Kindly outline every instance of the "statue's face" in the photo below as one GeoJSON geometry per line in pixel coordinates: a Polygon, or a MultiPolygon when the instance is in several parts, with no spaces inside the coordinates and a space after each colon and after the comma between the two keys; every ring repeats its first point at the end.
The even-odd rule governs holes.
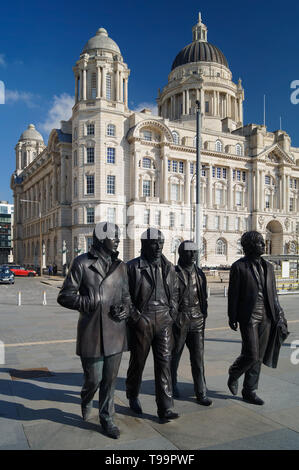
{"type": "Polygon", "coordinates": [[[183,259],[183,263],[188,266],[191,266],[196,260],[197,255],[197,251],[193,250],[183,250],[183,252],[181,256],[183,259]]]}
{"type": "Polygon", "coordinates": [[[144,244],[144,248],[146,255],[146,257],[150,260],[156,260],[156,261],[160,260],[162,253],[164,244],[164,240],[160,239],[154,239],[150,240],[147,240],[144,244]]]}
{"type": "Polygon", "coordinates": [[[265,253],[265,243],[263,237],[259,237],[255,242],[254,246],[253,247],[253,251],[256,255],[260,256],[265,253]]]}
{"type": "Polygon", "coordinates": [[[118,232],[116,231],[114,238],[105,238],[102,242],[102,244],[105,250],[109,253],[116,253],[120,241],[118,232]]]}

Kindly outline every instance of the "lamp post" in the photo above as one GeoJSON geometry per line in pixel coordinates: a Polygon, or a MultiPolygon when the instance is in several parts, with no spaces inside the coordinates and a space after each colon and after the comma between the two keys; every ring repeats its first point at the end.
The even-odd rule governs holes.
{"type": "Polygon", "coordinates": [[[200,152],[201,136],[201,114],[200,103],[197,99],[196,104],[196,232],[196,236],[195,240],[198,248],[197,257],[197,266],[200,266],[201,238],[200,227],[200,186],[201,164],[201,156],[200,152]]]}
{"type": "Polygon", "coordinates": [[[40,228],[39,232],[40,244],[40,276],[42,276],[42,259],[43,255],[42,246],[42,229],[41,210],[41,203],[40,201],[30,200],[24,200],[22,199],[19,201],[23,202],[34,203],[39,204],[39,210],[40,228]]]}

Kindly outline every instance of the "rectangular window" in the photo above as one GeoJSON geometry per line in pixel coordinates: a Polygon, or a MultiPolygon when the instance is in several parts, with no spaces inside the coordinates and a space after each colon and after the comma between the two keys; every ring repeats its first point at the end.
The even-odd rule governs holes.
{"type": "Polygon", "coordinates": [[[227,170],[228,169],[224,168],[222,170],[222,175],[223,179],[226,179],[227,177],[227,170]]]}
{"type": "Polygon", "coordinates": [[[97,82],[96,73],[92,73],[91,76],[91,96],[89,96],[93,99],[97,98],[96,97],[96,86],[97,82]]]}
{"type": "Polygon", "coordinates": [[[116,209],[113,207],[108,207],[107,210],[107,221],[111,223],[115,223],[116,219],[116,209]]]}
{"type": "Polygon", "coordinates": [[[172,170],[173,172],[177,172],[178,170],[178,162],[174,160],[172,162],[172,170]]]}
{"type": "Polygon", "coordinates": [[[94,135],[95,131],[95,129],[94,124],[87,124],[87,135],[94,135]]]}
{"type": "Polygon", "coordinates": [[[78,165],[77,150],[75,150],[74,152],[73,163],[74,161],[74,166],[77,166],[78,165]]]}
{"type": "Polygon", "coordinates": [[[270,208],[270,195],[266,194],[265,197],[265,206],[266,208],[270,208]]]}
{"type": "Polygon", "coordinates": [[[212,176],[214,179],[215,175],[215,168],[213,165],[212,170],[212,176]]]}
{"type": "Polygon", "coordinates": [[[220,205],[222,204],[222,193],[223,193],[222,189],[216,189],[215,194],[215,204],[220,205]]]}
{"type": "Polygon", "coordinates": [[[217,167],[216,171],[217,171],[216,175],[217,173],[217,178],[220,179],[221,177],[221,168],[217,167]]]}
{"type": "Polygon", "coordinates": [[[201,175],[205,177],[206,176],[206,172],[205,165],[202,165],[201,175]]]}
{"type": "Polygon", "coordinates": [[[203,215],[203,222],[202,226],[205,230],[207,227],[207,215],[203,215]]]}
{"type": "Polygon", "coordinates": [[[215,216],[214,222],[214,226],[215,230],[219,230],[220,226],[220,216],[215,216]]]}
{"type": "Polygon", "coordinates": [[[269,175],[265,175],[265,183],[266,185],[270,185],[271,182],[270,177],[269,175]]]}
{"type": "Polygon", "coordinates": [[[151,167],[151,159],[149,158],[144,157],[142,161],[142,164],[143,168],[150,169],[151,167]]]}
{"type": "Polygon", "coordinates": [[[175,225],[175,214],[172,212],[170,212],[169,215],[169,223],[170,227],[174,227],[175,225]]]}
{"type": "Polygon", "coordinates": [[[241,179],[241,171],[239,170],[236,171],[237,179],[239,182],[241,179]]]}
{"type": "Polygon", "coordinates": [[[180,161],[179,164],[179,173],[183,174],[184,172],[184,162],[180,161]]]}
{"type": "Polygon", "coordinates": [[[179,199],[179,184],[171,184],[171,200],[176,201],[180,200],[179,199]]]}
{"type": "Polygon", "coordinates": [[[93,164],[94,162],[94,147],[88,147],[87,150],[87,163],[89,164],[93,164]]]}
{"type": "Polygon", "coordinates": [[[151,182],[148,180],[144,180],[143,183],[143,197],[150,197],[151,195],[151,182]]]}
{"type": "Polygon", "coordinates": [[[107,100],[111,100],[111,76],[112,75],[108,74],[106,76],[106,98],[107,100]]]}
{"type": "Polygon", "coordinates": [[[155,225],[160,226],[161,224],[161,212],[160,210],[156,210],[155,213],[155,225]]]}
{"type": "Polygon", "coordinates": [[[235,219],[235,230],[238,231],[240,230],[240,219],[241,218],[237,217],[235,219]]]}
{"type": "Polygon", "coordinates": [[[246,173],[244,170],[242,173],[242,181],[245,182],[246,180],[246,173]]]}
{"type": "Polygon", "coordinates": [[[107,163],[111,164],[115,164],[115,148],[111,147],[108,147],[107,150],[107,163]]]}
{"type": "Polygon", "coordinates": [[[168,160],[168,170],[170,173],[171,169],[171,160],[168,160]]]}
{"type": "Polygon", "coordinates": [[[186,214],[182,213],[180,215],[180,223],[181,227],[184,227],[185,223],[185,215],[186,214]]]}
{"type": "Polygon", "coordinates": [[[94,194],[94,175],[86,175],[86,194],[94,194]]]}
{"type": "Polygon", "coordinates": [[[209,113],[209,103],[207,100],[205,103],[205,113],[209,113]]]}
{"type": "Polygon", "coordinates": [[[224,228],[223,226],[224,231],[228,231],[228,223],[229,221],[228,216],[224,216],[224,228]]]}
{"type": "Polygon", "coordinates": [[[192,163],[194,162],[190,163],[190,174],[192,174],[193,176],[194,172],[194,163],[192,163]]]}
{"type": "Polygon", "coordinates": [[[238,206],[242,206],[242,192],[240,191],[236,191],[236,205],[238,206]]]}
{"type": "Polygon", "coordinates": [[[150,223],[150,209],[145,209],[144,212],[144,223],[145,225],[149,225],[150,223]]]}
{"type": "Polygon", "coordinates": [[[86,219],[87,223],[94,223],[95,219],[95,212],[94,208],[87,208],[86,211],[86,219]]]}
{"type": "Polygon", "coordinates": [[[107,178],[107,194],[115,194],[115,176],[113,175],[108,175],[107,178]]]}
{"type": "Polygon", "coordinates": [[[77,197],[78,195],[78,182],[76,176],[74,179],[74,197],[77,197]]]}
{"type": "Polygon", "coordinates": [[[289,211],[292,212],[294,211],[294,198],[290,198],[289,203],[289,211]]]}
{"type": "Polygon", "coordinates": [[[76,208],[74,211],[74,225],[78,224],[78,212],[76,208]]]}
{"type": "Polygon", "coordinates": [[[233,169],[233,180],[235,180],[236,176],[236,171],[237,170],[233,169]]]}

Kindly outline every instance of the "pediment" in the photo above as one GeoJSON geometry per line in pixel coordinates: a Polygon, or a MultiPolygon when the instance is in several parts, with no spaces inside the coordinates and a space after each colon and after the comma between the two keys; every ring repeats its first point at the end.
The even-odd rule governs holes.
{"type": "Polygon", "coordinates": [[[294,165],[294,160],[291,154],[288,153],[283,150],[278,144],[274,144],[273,146],[262,152],[261,156],[265,158],[266,162],[280,164],[281,164],[285,163],[294,165]]]}

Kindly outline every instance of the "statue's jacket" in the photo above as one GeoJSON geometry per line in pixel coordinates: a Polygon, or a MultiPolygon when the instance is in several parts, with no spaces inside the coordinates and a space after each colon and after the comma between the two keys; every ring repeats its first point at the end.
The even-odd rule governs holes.
{"type": "MultiPolygon", "coordinates": [[[[258,295],[258,283],[250,259],[245,256],[231,265],[228,293],[228,317],[231,322],[238,322],[244,325],[248,323],[254,310],[258,295]]],[[[285,337],[285,333],[287,330],[287,322],[285,318],[283,310],[279,302],[276,286],[274,270],[272,264],[261,257],[261,262],[264,269],[265,277],[265,301],[267,313],[271,320],[271,331],[263,363],[270,367],[276,367],[278,359],[279,349],[285,337]]]]}
{"type": "Polygon", "coordinates": [[[97,357],[113,355],[128,350],[126,321],[116,322],[109,314],[111,306],[123,306],[129,314],[131,303],[128,282],[126,264],[118,258],[114,259],[109,271],[105,273],[98,259],[97,252],[91,247],[90,251],[75,258],[65,279],[57,300],[60,305],[80,312],[77,328],[77,337],[76,354],[83,357],[97,357]]]}

